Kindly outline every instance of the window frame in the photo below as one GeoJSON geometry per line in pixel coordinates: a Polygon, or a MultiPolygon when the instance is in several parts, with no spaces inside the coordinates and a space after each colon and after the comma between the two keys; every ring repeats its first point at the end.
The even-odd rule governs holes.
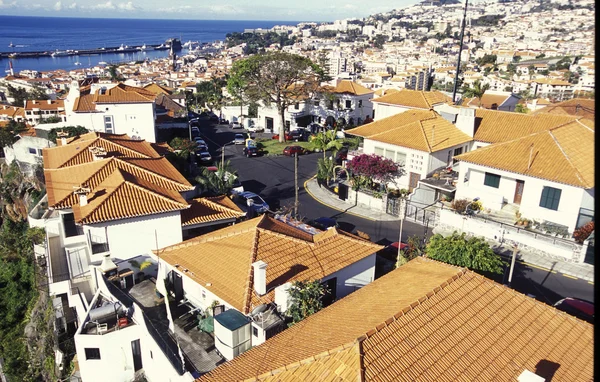
{"type": "Polygon", "coordinates": [[[105,115],[104,118],[104,123],[105,133],[112,134],[114,134],[114,120],[112,115],[105,115]]]}
{"type": "Polygon", "coordinates": [[[557,211],[560,203],[560,199],[562,195],[562,190],[560,189],[548,186],[544,186],[541,192],[539,205],[540,207],[552,210],[557,211]],[[558,196],[555,195],[558,194],[558,196]],[[547,204],[550,203],[550,205],[547,204]]]}
{"type": "Polygon", "coordinates": [[[498,189],[500,184],[501,179],[501,175],[496,174],[488,172],[484,172],[484,186],[486,186],[498,189]],[[488,179],[494,179],[494,181],[492,182],[488,181],[488,179]],[[496,179],[497,179],[497,183],[496,183],[496,179]]]}
{"type": "Polygon", "coordinates": [[[84,348],[84,349],[86,360],[101,360],[101,355],[100,348],[84,348]]]}
{"type": "Polygon", "coordinates": [[[36,148],[28,147],[28,150],[29,154],[36,155],[37,155],[37,150],[36,148]]]}

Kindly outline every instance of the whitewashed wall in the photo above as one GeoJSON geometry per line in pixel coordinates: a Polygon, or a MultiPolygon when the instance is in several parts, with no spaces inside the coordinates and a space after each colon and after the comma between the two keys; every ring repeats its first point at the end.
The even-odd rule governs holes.
{"type": "Polygon", "coordinates": [[[503,202],[513,203],[517,179],[525,181],[524,189],[519,210],[524,218],[533,219],[540,221],[548,221],[568,226],[570,233],[575,229],[580,208],[585,200],[586,205],[590,205],[591,195],[584,196],[585,190],[579,188],[542,179],[525,176],[501,170],[492,169],[461,161],[459,178],[457,184],[456,198],[469,198],[480,197],[484,208],[489,208],[493,210],[501,210],[503,202]],[[542,192],[545,186],[556,188],[562,191],[557,211],[539,206],[542,192]],[[484,186],[485,171],[501,176],[499,188],[484,186]],[[464,183],[465,175],[469,181],[464,183]]]}
{"type": "Polygon", "coordinates": [[[31,166],[42,165],[42,155],[41,150],[44,148],[57,146],[55,144],[44,138],[37,137],[23,136],[16,142],[11,147],[7,146],[3,148],[7,164],[11,164],[15,160],[22,163],[25,163],[31,166]],[[29,152],[30,147],[37,152],[34,154],[29,152]]]}
{"type": "Polygon", "coordinates": [[[375,116],[374,120],[378,120],[394,115],[399,114],[403,112],[411,109],[411,108],[403,106],[398,105],[394,105],[377,102],[373,102],[373,109],[375,112],[375,116]]]}
{"type": "Polygon", "coordinates": [[[165,213],[105,222],[86,226],[86,228],[94,231],[99,235],[104,236],[105,228],[107,226],[107,231],[111,255],[114,259],[123,260],[150,253],[154,250],[182,242],[182,233],[180,213],[179,211],[165,213]]]}
{"type": "Polygon", "coordinates": [[[373,254],[323,278],[321,281],[324,282],[330,279],[337,277],[336,284],[337,285],[336,298],[341,298],[370,283],[374,280],[376,256],[374,252],[373,254]]]}

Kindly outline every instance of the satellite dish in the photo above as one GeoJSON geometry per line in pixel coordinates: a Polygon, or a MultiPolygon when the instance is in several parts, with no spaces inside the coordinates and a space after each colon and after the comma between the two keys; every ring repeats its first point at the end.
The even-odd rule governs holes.
{"type": "Polygon", "coordinates": [[[268,306],[267,304],[261,304],[252,310],[250,314],[253,316],[257,315],[257,314],[265,312],[267,310],[268,306]]]}

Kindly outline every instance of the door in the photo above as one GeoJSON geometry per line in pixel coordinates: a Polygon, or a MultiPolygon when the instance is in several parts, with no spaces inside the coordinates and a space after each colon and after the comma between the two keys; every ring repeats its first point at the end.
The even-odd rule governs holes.
{"type": "Polygon", "coordinates": [[[516,186],[515,190],[514,199],[513,203],[520,205],[523,193],[524,187],[524,181],[520,180],[517,180],[516,182],[516,186]]]}
{"type": "Polygon", "coordinates": [[[420,179],[420,174],[410,172],[409,175],[409,192],[412,192],[413,189],[416,188],[420,179]]]}
{"type": "Polygon", "coordinates": [[[268,130],[272,131],[273,129],[273,118],[267,117],[265,117],[265,129],[268,130]]]}
{"type": "Polygon", "coordinates": [[[137,371],[136,372],[142,368],[142,357],[141,352],[140,341],[139,339],[137,340],[131,341],[132,355],[133,355],[134,371],[137,371]]]}

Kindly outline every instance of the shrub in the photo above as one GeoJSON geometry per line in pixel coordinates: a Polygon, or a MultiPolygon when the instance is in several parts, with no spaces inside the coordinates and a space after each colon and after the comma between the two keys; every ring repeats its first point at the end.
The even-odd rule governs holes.
{"type": "Polygon", "coordinates": [[[464,213],[466,210],[467,205],[470,203],[467,199],[455,199],[451,204],[451,208],[453,208],[456,212],[460,213],[464,213]]]}
{"type": "Polygon", "coordinates": [[[573,234],[573,239],[574,237],[575,241],[581,244],[587,239],[594,230],[594,221],[591,221],[576,229],[573,234]]]}

